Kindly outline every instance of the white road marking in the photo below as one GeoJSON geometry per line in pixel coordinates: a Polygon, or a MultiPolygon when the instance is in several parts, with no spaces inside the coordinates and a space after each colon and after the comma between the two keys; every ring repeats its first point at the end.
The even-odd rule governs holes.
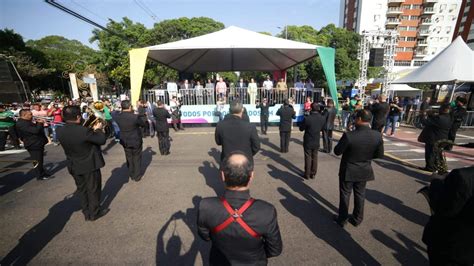
{"type": "Polygon", "coordinates": [[[425,152],[424,149],[409,149],[405,150],[387,150],[384,152],[390,152],[394,153],[401,152],[408,152],[423,153],[425,152]]]}
{"type": "Polygon", "coordinates": [[[416,134],[416,132],[410,131],[402,131],[405,133],[412,134],[416,134]]]}
{"type": "MultiPolygon", "coordinates": [[[[416,158],[412,159],[402,159],[405,161],[423,161],[426,159],[422,158],[416,158]]],[[[449,162],[459,161],[460,160],[456,158],[452,158],[448,157],[446,160],[449,162]]]]}
{"type": "Polygon", "coordinates": [[[456,134],[456,137],[460,137],[468,139],[474,139],[474,137],[460,134],[456,134]]]}
{"type": "Polygon", "coordinates": [[[1,155],[13,154],[17,154],[22,153],[27,151],[23,149],[20,150],[11,150],[1,151],[0,154],[1,155]]]}

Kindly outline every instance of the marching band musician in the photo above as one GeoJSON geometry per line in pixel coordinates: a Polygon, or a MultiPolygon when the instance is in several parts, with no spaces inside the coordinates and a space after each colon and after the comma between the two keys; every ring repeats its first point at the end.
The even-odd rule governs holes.
{"type": "Polygon", "coordinates": [[[6,110],[5,106],[2,104],[0,104],[0,151],[4,151],[7,139],[7,137],[9,134],[15,148],[16,149],[20,149],[18,138],[15,129],[14,113],[10,110],[6,110]]]}
{"type": "Polygon", "coordinates": [[[16,123],[15,128],[21,140],[23,141],[25,149],[30,153],[31,159],[39,162],[34,170],[35,176],[37,180],[47,180],[51,175],[45,172],[43,165],[44,151],[44,147],[48,141],[44,133],[44,126],[45,120],[40,118],[36,119],[36,124],[32,122],[33,116],[31,110],[22,109],[19,113],[20,117],[16,123]]]}
{"type": "Polygon", "coordinates": [[[169,118],[171,118],[171,116],[164,106],[164,103],[160,101],[157,102],[157,108],[153,109],[153,114],[156,120],[156,128],[155,128],[158,139],[159,145],[160,155],[170,155],[170,146],[171,146],[169,134],[169,128],[167,120],[169,118]]]}
{"type": "Polygon", "coordinates": [[[81,126],[81,111],[79,106],[66,106],[62,112],[63,117],[66,122],[65,126],[58,128],[58,138],[63,148],[68,161],[68,171],[74,178],[81,203],[82,211],[86,221],[94,221],[107,214],[109,210],[108,208],[104,209],[100,209],[101,187],[101,173],[100,169],[105,165],[100,146],[106,143],[106,137],[103,128],[102,122],[98,122],[90,128],[81,126]]]}
{"type": "Polygon", "coordinates": [[[137,182],[140,181],[141,177],[142,145],[143,147],[142,128],[145,127],[145,114],[138,115],[134,114],[133,111],[132,106],[129,100],[121,101],[121,113],[116,116],[114,120],[118,125],[120,129],[120,143],[123,147],[125,152],[126,160],[129,171],[129,178],[137,182]]]}

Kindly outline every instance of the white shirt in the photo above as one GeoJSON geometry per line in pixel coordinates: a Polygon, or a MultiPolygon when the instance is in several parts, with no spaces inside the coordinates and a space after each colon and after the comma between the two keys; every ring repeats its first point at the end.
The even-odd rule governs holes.
{"type": "Polygon", "coordinates": [[[168,92],[177,92],[177,84],[173,82],[168,82],[167,84],[167,88],[168,92]]]}
{"type": "Polygon", "coordinates": [[[265,80],[267,81],[264,81],[263,85],[264,89],[269,90],[273,89],[273,82],[269,80],[265,80]]]}

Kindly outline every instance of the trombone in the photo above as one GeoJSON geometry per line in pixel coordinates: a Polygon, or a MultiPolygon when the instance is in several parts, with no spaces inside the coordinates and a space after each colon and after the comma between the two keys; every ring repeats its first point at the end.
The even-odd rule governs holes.
{"type": "Polygon", "coordinates": [[[14,167],[10,165],[9,165],[6,167],[0,166],[0,172],[11,170],[28,170],[35,169],[38,165],[39,164],[37,160],[0,160],[0,162],[1,164],[6,163],[27,163],[32,165],[28,167],[14,167]]]}

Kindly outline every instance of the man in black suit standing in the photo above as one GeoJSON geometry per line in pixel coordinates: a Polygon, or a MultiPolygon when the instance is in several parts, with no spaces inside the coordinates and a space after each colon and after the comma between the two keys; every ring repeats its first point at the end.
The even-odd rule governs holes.
{"type": "Polygon", "coordinates": [[[45,121],[41,119],[36,119],[36,124],[32,122],[33,115],[31,111],[26,109],[22,109],[19,113],[20,117],[16,123],[15,129],[20,139],[23,141],[25,149],[29,152],[31,159],[37,161],[37,166],[33,171],[37,180],[47,180],[51,175],[45,172],[43,164],[44,156],[44,148],[48,141],[44,133],[44,127],[43,125],[45,121]]]}
{"type": "Polygon", "coordinates": [[[383,141],[381,133],[370,129],[370,123],[372,119],[372,113],[368,110],[358,110],[355,114],[355,123],[356,129],[353,131],[345,132],[334,149],[336,155],[342,155],[339,172],[339,186],[340,196],[339,213],[335,220],[341,227],[345,226],[347,220],[356,227],[363,221],[366,182],[375,179],[371,163],[372,159],[378,158],[382,158],[384,154],[383,141]],[[352,216],[350,219],[348,213],[350,197],[352,190],[354,190],[354,208],[352,216]]]}
{"type": "Polygon", "coordinates": [[[267,98],[263,98],[261,104],[258,99],[256,103],[256,107],[257,109],[259,108],[261,109],[260,114],[260,119],[261,133],[265,135],[267,134],[268,125],[269,113],[269,107],[275,106],[275,103],[272,101],[269,105],[267,98]]]}
{"type": "Polygon", "coordinates": [[[214,197],[203,199],[199,205],[197,223],[199,236],[206,241],[212,241],[209,261],[210,265],[267,265],[269,257],[274,257],[281,254],[283,246],[278,224],[276,208],[265,201],[252,199],[249,192],[249,186],[254,175],[253,166],[249,157],[241,152],[235,152],[224,158],[221,165],[221,177],[225,184],[225,193],[223,198],[214,197]]]}
{"type": "Polygon", "coordinates": [[[230,103],[229,114],[222,121],[217,124],[215,132],[215,140],[217,145],[222,145],[221,161],[232,152],[236,151],[240,151],[246,154],[253,164],[253,156],[260,150],[260,141],[255,126],[242,119],[243,107],[242,103],[236,100],[230,103]]]}
{"type": "Polygon", "coordinates": [[[159,101],[157,103],[157,108],[153,109],[153,114],[155,118],[156,122],[156,130],[159,144],[159,148],[161,155],[169,155],[171,146],[169,134],[169,127],[167,119],[171,117],[170,113],[165,109],[163,102],[159,101]]]}
{"type": "Polygon", "coordinates": [[[280,123],[279,127],[280,135],[280,152],[285,153],[289,152],[288,151],[290,138],[291,136],[291,132],[292,120],[296,118],[295,114],[296,114],[292,106],[290,106],[288,100],[286,99],[283,104],[277,112],[276,115],[281,117],[280,118],[280,123]]]}
{"type": "Polygon", "coordinates": [[[81,111],[79,106],[66,106],[62,112],[63,119],[66,121],[66,125],[57,129],[58,138],[67,158],[68,164],[68,171],[74,178],[77,188],[77,192],[80,198],[82,210],[86,221],[94,221],[107,214],[109,209],[100,209],[101,188],[101,173],[100,169],[105,165],[100,146],[106,144],[106,138],[101,121],[94,125],[92,129],[81,126],[81,111]]]}
{"type": "Polygon", "coordinates": [[[390,110],[390,106],[389,105],[386,101],[387,97],[383,94],[378,97],[378,102],[374,103],[370,108],[373,115],[372,128],[374,130],[381,132],[386,124],[387,116],[390,110]]]}
{"type": "Polygon", "coordinates": [[[325,117],[322,116],[319,111],[320,109],[318,103],[311,103],[311,111],[309,115],[305,116],[299,127],[300,131],[305,131],[303,143],[305,164],[305,172],[303,177],[306,179],[314,179],[316,175],[317,171],[318,159],[318,151],[320,144],[320,140],[321,136],[320,133],[323,129],[326,122],[325,117]]]}
{"type": "Polygon", "coordinates": [[[427,119],[424,123],[425,126],[418,138],[419,141],[425,143],[425,159],[426,165],[424,170],[432,172],[436,171],[435,160],[441,157],[441,154],[435,154],[434,147],[435,143],[440,140],[447,140],[449,136],[449,132],[451,128],[452,124],[452,119],[449,113],[450,109],[449,105],[442,105],[439,110],[439,115],[434,115],[430,114],[427,119]]]}
{"type": "Polygon", "coordinates": [[[115,117],[115,121],[118,125],[120,129],[120,144],[123,146],[126,158],[127,166],[129,170],[129,178],[137,182],[142,178],[141,171],[142,149],[143,140],[142,139],[142,130],[145,126],[144,115],[137,115],[133,113],[132,105],[128,99],[121,102],[121,113],[115,117]]]}
{"type": "Polygon", "coordinates": [[[336,119],[337,111],[335,107],[334,108],[334,103],[332,99],[328,99],[327,104],[327,106],[323,114],[326,120],[323,130],[323,142],[324,152],[329,153],[331,153],[332,149],[332,145],[334,124],[335,117],[336,119]]]}

